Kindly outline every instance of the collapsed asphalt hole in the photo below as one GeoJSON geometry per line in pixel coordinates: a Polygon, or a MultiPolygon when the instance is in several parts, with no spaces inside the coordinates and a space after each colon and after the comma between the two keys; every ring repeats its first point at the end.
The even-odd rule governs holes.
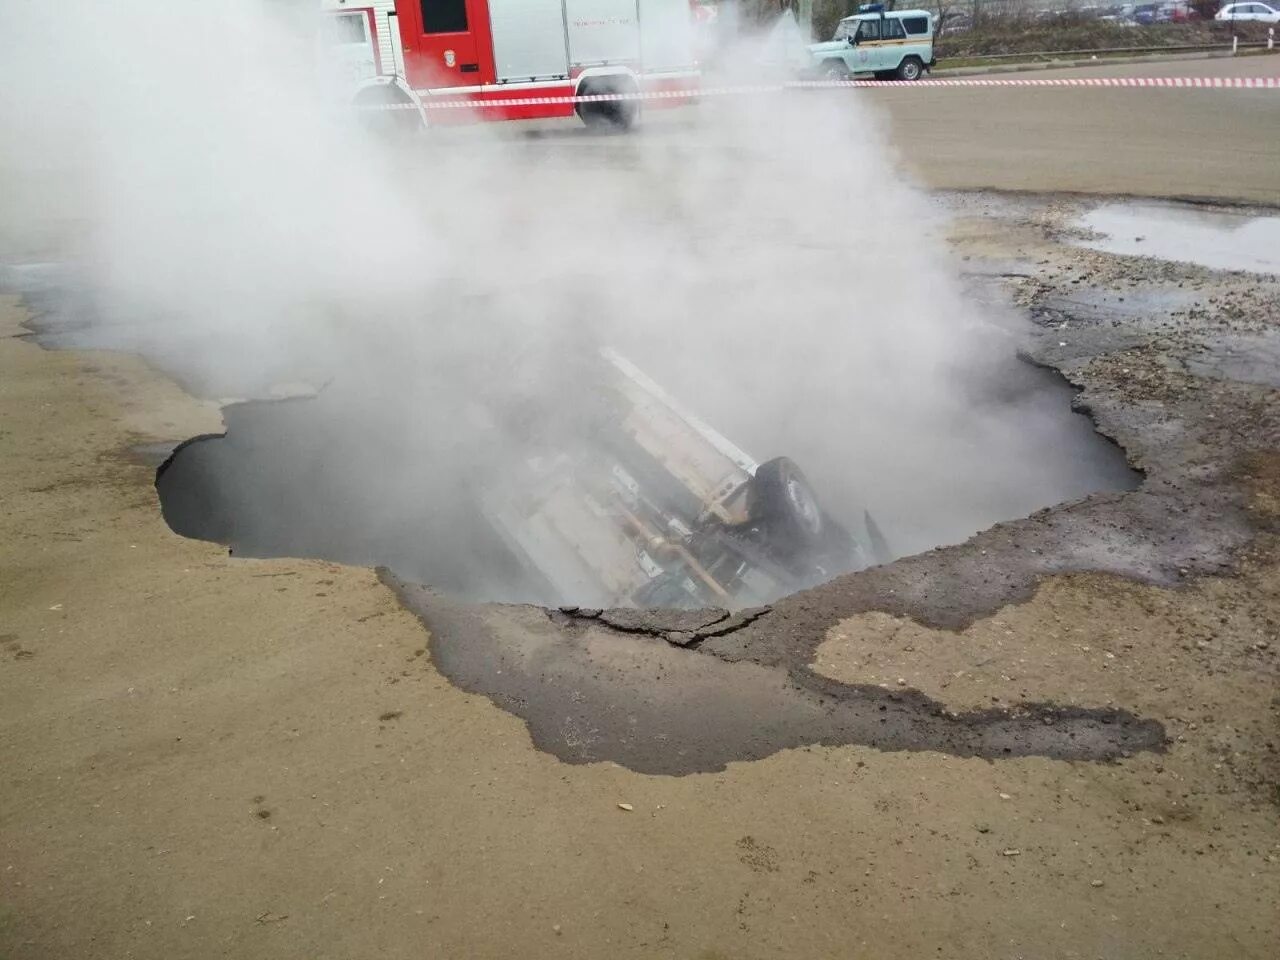
{"type": "MultiPolygon", "coordinates": [[[[781,607],[798,604],[826,623],[825,608],[794,597],[761,620],[752,608],[893,555],[968,537],[976,528],[1098,490],[1130,490],[1140,481],[1121,451],[1070,405],[1077,393],[1056,371],[1013,360],[955,399],[975,409],[1013,409],[1019,436],[976,431],[960,445],[932,437],[923,475],[891,477],[886,486],[912,488],[895,502],[881,487],[877,525],[863,519],[865,481],[894,464],[871,447],[857,450],[862,476],[843,485],[820,449],[797,447],[798,459],[818,464],[811,488],[786,460],[758,463],[637,371],[622,389],[567,376],[572,396],[555,404],[555,419],[488,396],[429,394],[430,403],[407,403],[405,385],[335,381],[312,398],[236,403],[224,408],[226,435],[187,442],[160,467],[157,483],[165,519],[180,534],[227,544],[236,555],[313,557],[378,568],[431,630],[431,658],[444,677],[525,719],[537,746],[569,762],[615,761],[637,771],[677,775],[710,770],[805,745],[861,744],[884,750],[926,750],[993,759],[1026,756],[1103,761],[1164,745],[1163,727],[1123,711],[1038,703],[955,715],[919,692],[833,683],[806,671],[808,641],[783,626],[793,622],[817,637],[824,625],[781,607]],[[762,472],[773,497],[791,492],[796,509],[783,532],[802,537],[809,520],[808,571],[757,538],[732,577],[705,549],[733,531],[733,512],[771,537],[779,532],[755,511],[762,472]],[[536,541],[540,531],[552,544],[596,551],[589,578],[568,576],[536,541]],[[665,608],[667,626],[656,629],[637,608],[665,608]],[[743,485],[706,483],[709,462],[743,485]],[[705,576],[734,588],[724,596],[699,592],[705,576]],[[995,469],[984,463],[982,442],[1000,446],[995,469]],[[846,562],[826,560],[845,542],[852,547],[846,562]],[[756,659],[755,639],[770,637],[769,655],[756,659]],[[609,554],[592,537],[627,548],[609,554]],[[543,606],[480,605],[478,600],[543,606]]],[[[711,411],[733,436],[763,447],[744,411],[711,411]]],[[[899,562],[849,578],[856,582],[902,566],[899,562]]],[[[834,450],[843,434],[826,431],[834,450]]]]}
{"type": "MultiPolygon", "coordinates": [[[[1025,755],[1101,761],[1163,746],[1161,725],[1122,711],[1036,703],[955,715],[919,692],[834,683],[804,669],[804,644],[770,662],[744,662],[731,650],[736,637],[764,622],[737,597],[713,610],[668,611],[659,618],[614,603],[604,612],[578,594],[558,594],[530,575],[473,479],[512,468],[510,457],[465,444],[470,432],[430,430],[464,417],[462,410],[437,407],[425,423],[338,388],[308,399],[240,403],[225,407],[226,435],[192,440],[175,451],[156,475],[164,516],[180,534],[228,544],[236,555],[317,557],[382,568],[384,577],[430,629],[432,662],[454,684],[487,697],[526,721],[537,746],[569,762],[612,760],[637,771],[677,775],[711,770],[804,745],[861,744],[884,750],[927,750],[995,759],[1025,755]],[[469,604],[484,600],[531,601],[552,607],[469,604]],[[483,464],[483,470],[458,470],[461,463],[483,464]]],[[[1096,434],[1088,418],[1069,411],[1074,390],[1054,372],[1022,362],[1015,368],[1027,381],[1001,385],[1014,403],[1030,382],[1061,428],[1051,438],[1086,468],[1087,489],[1129,489],[1138,482],[1119,449],[1096,434]]],[[[957,478],[939,471],[939,496],[957,478]]],[[[874,551],[865,527],[853,534],[874,551]]],[[[1061,492],[1047,487],[1039,496],[1052,502],[1061,492]]],[[[788,633],[771,625],[765,631],[784,640],[788,633]]]]}
{"type": "MultiPolygon", "coordinates": [[[[876,449],[857,450],[858,477],[841,480],[839,434],[829,434],[829,452],[811,445],[803,451],[818,470],[813,482],[786,456],[759,463],[628,361],[605,352],[601,365],[610,375],[559,406],[573,415],[541,419],[517,403],[481,405],[476,397],[433,396],[418,408],[395,402],[394,392],[336,383],[312,398],[234,403],[224,408],[226,435],[193,440],[179,447],[156,474],[166,522],[181,535],[227,544],[235,555],[312,557],[390,569],[409,582],[424,583],[461,600],[609,607],[738,609],[763,604],[842,574],[943,543],[960,541],[983,526],[1090,492],[1132,489],[1139,479],[1118,447],[1096,433],[1088,418],[1070,409],[1075,390],[1054,371],[1014,360],[970,403],[1008,405],[1025,418],[1026,437],[978,436],[966,451],[967,471],[944,448],[922,477],[915,463],[886,463],[885,474],[909,470],[910,483],[879,477],[876,449]],[[983,476],[981,443],[1021,444],[1015,475],[983,476]],[[874,516],[862,499],[866,490],[876,491],[874,516]]],[[[749,417],[733,427],[750,434],[749,417]]]]}

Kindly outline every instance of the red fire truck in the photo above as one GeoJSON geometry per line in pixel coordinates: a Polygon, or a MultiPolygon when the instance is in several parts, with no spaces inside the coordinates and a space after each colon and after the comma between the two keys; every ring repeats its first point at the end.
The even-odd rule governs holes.
{"type": "Polygon", "coordinates": [[[670,95],[652,102],[669,106],[683,101],[678,92],[695,89],[699,73],[695,60],[691,0],[320,0],[325,17],[328,60],[336,60],[354,85],[355,105],[395,107],[395,115],[425,125],[472,120],[504,120],[578,116],[589,125],[630,127],[639,112],[639,101],[541,102],[549,98],[664,92],[670,95]]]}

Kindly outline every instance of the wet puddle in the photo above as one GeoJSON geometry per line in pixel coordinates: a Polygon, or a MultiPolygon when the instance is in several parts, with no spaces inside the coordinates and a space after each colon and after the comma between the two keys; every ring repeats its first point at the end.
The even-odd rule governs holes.
{"type": "Polygon", "coordinates": [[[1074,224],[1100,236],[1079,242],[1080,246],[1109,253],[1144,256],[1170,261],[1190,263],[1218,270],[1239,270],[1260,273],[1280,273],[1280,216],[1260,216],[1242,212],[1207,209],[1172,203],[1143,202],[1105,204],[1093,209],[1074,224]]]}
{"type": "Polygon", "coordinates": [[[436,667],[462,689],[484,695],[526,722],[535,745],[568,763],[615,762],[635,772],[676,776],[723,770],[729,763],[761,759],[784,749],[859,744],[885,751],[936,751],[960,757],[998,759],[1033,756],[1082,761],[1112,761],[1140,751],[1164,751],[1165,731],[1161,723],[1118,709],[1039,703],[955,713],[918,691],[837,682],[800,670],[723,659],[678,646],[661,637],[605,629],[599,620],[549,612],[532,607],[463,605],[383,572],[383,578],[432,633],[431,656],[436,667]]]}

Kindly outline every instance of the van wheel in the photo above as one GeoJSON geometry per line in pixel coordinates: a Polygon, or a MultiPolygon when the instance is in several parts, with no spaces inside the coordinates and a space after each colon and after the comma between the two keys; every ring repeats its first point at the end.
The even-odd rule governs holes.
{"type": "Polygon", "coordinates": [[[826,60],[823,66],[822,73],[823,77],[829,80],[838,81],[844,81],[850,79],[850,73],[847,65],[843,60],[834,58],[826,60]]]}
{"type": "Polygon", "coordinates": [[[766,529],[768,546],[784,556],[793,556],[821,543],[826,525],[816,497],[799,467],[787,457],[779,457],[759,465],[756,470],[751,489],[750,513],[752,521],[759,523],[766,529]]]}
{"type": "Polygon", "coordinates": [[[896,71],[896,75],[899,80],[908,81],[914,81],[919,80],[923,73],[923,62],[917,57],[911,56],[903,59],[896,71]]]}
{"type": "MultiPolygon", "coordinates": [[[[618,100],[575,104],[575,112],[589,129],[604,131],[628,131],[634,126],[639,110],[639,102],[635,100],[618,100]]],[[[634,82],[628,77],[602,77],[585,79],[579,86],[577,92],[578,96],[590,96],[624,94],[636,94],[638,90],[634,82]]]]}

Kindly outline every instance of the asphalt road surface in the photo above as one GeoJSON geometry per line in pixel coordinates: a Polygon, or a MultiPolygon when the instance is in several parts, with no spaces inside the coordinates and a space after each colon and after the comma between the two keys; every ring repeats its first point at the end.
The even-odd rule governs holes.
{"type": "MultiPolygon", "coordinates": [[[[861,88],[837,94],[876,102],[906,168],[929,188],[1099,193],[1280,204],[1280,89],[1210,90],[1147,88],[949,88],[896,85],[878,89],[861,88]]],[[[1280,77],[1280,54],[1134,64],[1114,64],[994,75],[996,79],[1094,77],[1280,77]]],[[[638,135],[649,137],[679,136],[698,119],[693,111],[649,111],[638,135]]],[[[528,136],[532,132],[585,145],[593,140],[570,121],[514,126],[502,133],[510,137],[528,136]]]]}
{"type": "MultiPolygon", "coordinates": [[[[893,139],[909,165],[931,187],[1101,193],[1242,200],[1280,204],[1280,89],[1245,90],[1014,88],[932,88],[874,91],[890,115],[893,139]]],[[[1280,55],[1036,71],[999,77],[1280,77],[1280,55]]]]}

